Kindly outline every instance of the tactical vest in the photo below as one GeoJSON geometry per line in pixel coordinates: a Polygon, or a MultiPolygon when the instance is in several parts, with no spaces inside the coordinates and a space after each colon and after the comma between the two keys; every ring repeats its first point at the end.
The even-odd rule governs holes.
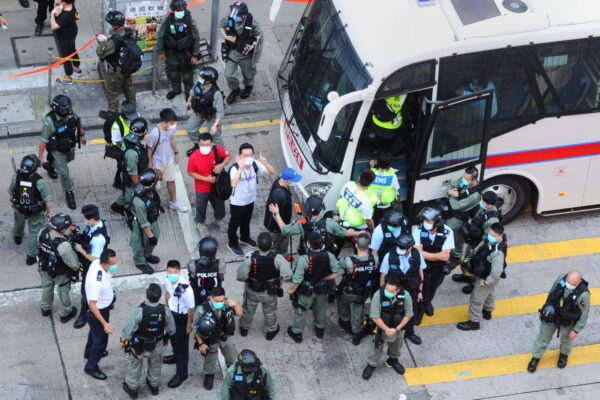
{"type": "Polygon", "coordinates": [[[358,257],[354,256],[350,256],[353,263],[353,270],[351,274],[347,275],[349,280],[357,283],[362,287],[367,286],[368,282],[376,279],[378,270],[375,260],[374,256],[371,254],[369,254],[368,259],[361,261],[358,257]]]}
{"type": "Polygon", "coordinates": [[[194,280],[198,299],[202,300],[206,299],[212,290],[217,287],[221,287],[222,283],[219,274],[219,260],[214,260],[210,261],[205,258],[207,257],[201,257],[195,261],[195,278],[194,280]]]}
{"type": "Polygon", "coordinates": [[[233,384],[230,390],[230,400],[264,400],[269,398],[266,392],[266,374],[263,373],[262,367],[254,372],[254,376],[251,382],[247,384],[245,377],[242,372],[238,361],[235,365],[234,372],[233,384]]]}
{"type": "Polygon", "coordinates": [[[46,206],[42,199],[41,194],[37,186],[38,182],[42,177],[36,173],[31,176],[26,176],[20,172],[16,173],[15,187],[13,193],[13,204],[20,213],[26,216],[36,215],[45,210],[46,206]]]}
{"type": "MultiPolygon", "coordinates": [[[[421,229],[420,236],[420,241],[424,251],[431,253],[439,253],[441,252],[449,232],[442,226],[438,227],[433,242],[430,238],[429,230],[421,229]]],[[[441,268],[445,261],[434,261],[426,260],[426,264],[431,268],[441,268]]]]}
{"type": "Polygon", "coordinates": [[[213,344],[219,340],[226,341],[228,337],[234,334],[235,330],[234,310],[225,304],[222,309],[218,318],[212,308],[208,299],[202,303],[202,306],[205,311],[201,318],[210,318],[216,321],[216,328],[211,336],[207,340],[207,344],[213,344]]]}
{"type": "Polygon", "coordinates": [[[75,118],[73,114],[69,114],[65,119],[59,119],[56,112],[52,111],[46,114],[46,117],[50,117],[54,126],[54,132],[50,138],[48,145],[51,150],[56,150],[60,152],[68,152],[75,148],[77,141],[77,132],[79,124],[78,118],[75,118]]]}
{"type": "Polygon", "coordinates": [[[203,119],[208,120],[212,120],[216,114],[216,110],[213,106],[214,95],[219,89],[216,83],[212,83],[210,89],[204,92],[203,84],[197,82],[193,89],[193,93],[191,101],[191,104],[193,111],[200,115],[203,119]]]}
{"type": "Polygon", "coordinates": [[[327,251],[323,250],[315,252],[309,250],[308,254],[306,256],[308,259],[309,265],[304,277],[304,281],[308,281],[314,285],[317,282],[321,280],[331,273],[329,255],[327,251]]]}
{"type": "MultiPolygon", "coordinates": [[[[479,193],[479,185],[476,185],[472,187],[464,187],[459,190],[459,195],[457,199],[459,201],[467,198],[475,193],[479,193]]],[[[453,217],[467,221],[470,216],[471,209],[467,210],[452,210],[453,217]]]]}
{"type": "Polygon", "coordinates": [[[176,23],[175,18],[173,13],[169,14],[165,22],[166,26],[164,33],[164,47],[166,50],[182,52],[182,53],[191,52],[193,49],[193,39],[191,27],[192,27],[192,21],[190,12],[185,9],[185,15],[182,21],[176,23]]]}
{"type": "Polygon", "coordinates": [[[358,190],[358,187],[356,183],[352,181],[345,187],[341,197],[336,203],[336,207],[340,215],[340,219],[348,224],[352,227],[357,228],[364,226],[366,222],[360,209],[365,202],[370,202],[370,198],[365,192],[358,190]]]}
{"type": "Polygon", "coordinates": [[[390,205],[396,198],[397,193],[395,188],[392,185],[396,170],[389,168],[385,170],[377,168],[370,168],[375,175],[375,179],[367,189],[367,193],[371,194],[372,196],[376,196],[378,205],[390,205]]]}
{"type": "Polygon", "coordinates": [[[394,130],[400,128],[403,122],[401,110],[407,96],[405,95],[398,95],[396,96],[391,96],[382,101],[378,101],[374,107],[372,118],[373,123],[378,127],[389,130],[394,130]]]}
{"type": "MultiPolygon", "coordinates": [[[[242,54],[247,44],[250,44],[254,42],[254,30],[252,26],[253,24],[253,16],[251,13],[247,13],[241,35],[236,29],[236,23],[233,18],[229,17],[226,25],[225,30],[227,36],[233,36],[236,38],[235,43],[233,43],[226,41],[227,46],[230,46],[236,49],[236,50],[242,54]]],[[[253,50],[248,54],[252,54],[253,50]]]]}
{"type": "Polygon", "coordinates": [[[142,308],[142,319],[139,324],[139,326],[135,333],[136,336],[145,340],[152,340],[156,341],[163,337],[166,323],[165,307],[162,303],[155,306],[151,306],[143,302],[138,306],[142,308]]]}
{"type": "Polygon", "coordinates": [[[152,224],[157,221],[160,214],[161,204],[160,197],[157,192],[153,189],[146,189],[139,193],[135,192],[133,197],[137,197],[143,201],[147,209],[146,211],[147,215],[148,222],[152,224]]]}
{"type": "Polygon", "coordinates": [[[275,266],[275,261],[276,253],[270,252],[266,255],[261,255],[258,250],[252,254],[251,259],[251,267],[249,275],[250,278],[263,282],[269,281],[280,277],[280,273],[275,266]]]}
{"type": "Polygon", "coordinates": [[[402,288],[399,293],[395,296],[396,302],[384,296],[384,289],[383,287],[379,289],[380,299],[380,316],[383,321],[388,327],[395,328],[401,323],[405,315],[405,310],[404,308],[406,300],[404,294],[405,292],[402,288]]]}
{"type": "Polygon", "coordinates": [[[469,223],[463,225],[463,235],[467,241],[478,242],[482,240],[484,233],[484,224],[488,221],[493,218],[497,218],[501,222],[502,217],[502,213],[495,208],[489,211],[482,210],[479,206],[473,217],[469,223]]]}
{"type": "MultiPolygon", "coordinates": [[[[380,247],[378,251],[378,256],[381,261],[385,255],[389,253],[397,247],[397,237],[388,229],[387,225],[384,220],[383,223],[380,225],[383,233],[383,239],[380,247]]],[[[406,230],[403,224],[401,227],[401,232],[399,236],[406,231],[406,230]]]]}
{"type": "MultiPolygon", "coordinates": [[[[487,259],[490,254],[494,251],[501,251],[504,255],[506,260],[506,256],[507,246],[506,241],[504,238],[501,242],[494,244],[490,244],[488,243],[477,252],[473,254],[469,262],[470,270],[471,273],[480,278],[485,280],[489,275],[491,271],[491,262],[487,259]]],[[[504,266],[506,266],[506,262],[505,262],[504,266]]]]}
{"type": "Polygon", "coordinates": [[[59,253],[58,248],[62,242],[68,241],[63,237],[59,237],[51,238],[49,228],[45,228],[41,233],[39,237],[39,251],[38,260],[41,271],[47,272],[52,277],[65,274],[69,268],[64,262],[59,253]]]}
{"type": "Polygon", "coordinates": [[[565,274],[556,286],[549,294],[546,303],[553,304],[557,312],[556,323],[562,326],[566,327],[576,323],[581,318],[582,312],[578,305],[578,301],[581,295],[589,291],[588,286],[588,282],[582,279],[580,283],[570,294],[565,297],[564,292],[566,284],[566,280],[567,274],[565,274]]]}
{"type": "MultiPolygon", "coordinates": [[[[85,251],[89,253],[91,252],[91,243],[92,239],[98,236],[103,236],[105,239],[105,243],[103,249],[103,251],[107,249],[110,242],[110,238],[107,233],[106,224],[104,220],[102,220],[102,227],[96,228],[90,235],[91,228],[93,227],[88,226],[84,229],[82,237],[83,241],[82,245],[85,251]]],[[[78,258],[86,271],[91,263],[87,258],[83,257],[79,257],[80,255],[78,252],[78,258]]]]}
{"type": "Polygon", "coordinates": [[[143,171],[148,168],[148,158],[144,146],[138,143],[133,143],[124,139],[125,149],[121,163],[122,169],[122,180],[125,187],[134,187],[133,181],[127,171],[127,161],[125,155],[129,150],[135,151],[138,156],[137,169],[139,175],[143,171]]]}
{"type": "Polygon", "coordinates": [[[403,273],[401,269],[400,257],[396,251],[390,251],[388,259],[389,267],[388,276],[394,276],[398,278],[402,286],[408,290],[414,290],[418,289],[420,282],[420,255],[418,250],[412,247],[409,261],[410,267],[406,273],[403,273]]]}
{"type": "Polygon", "coordinates": [[[323,240],[324,246],[327,251],[334,252],[334,242],[331,234],[327,230],[326,218],[322,218],[316,221],[311,220],[304,224],[302,226],[304,230],[304,234],[303,234],[299,244],[298,251],[300,255],[304,255],[308,252],[308,248],[306,240],[310,232],[314,232],[318,234],[321,238],[323,240]]]}

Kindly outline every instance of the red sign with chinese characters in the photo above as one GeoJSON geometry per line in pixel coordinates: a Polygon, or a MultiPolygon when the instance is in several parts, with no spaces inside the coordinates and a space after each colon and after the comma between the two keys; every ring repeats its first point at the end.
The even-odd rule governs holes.
{"type": "Polygon", "coordinates": [[[291,132],[287,120],[284,123],[284,128],[288,144],[289,144],[291,152],[300,170],[302,170],[304,163],[302,155],[299,150],[296,143],[294,138],[291,132]]]}

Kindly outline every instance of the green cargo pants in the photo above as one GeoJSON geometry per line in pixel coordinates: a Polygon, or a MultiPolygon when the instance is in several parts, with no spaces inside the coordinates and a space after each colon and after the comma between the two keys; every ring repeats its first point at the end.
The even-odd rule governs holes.
{"type": "MultiPolygon", "coordinates": [[[[547,347],[551,341],[556,331],[559,327],[551,323],[540,322],[540,330],[533,346],[532,357],[537,358],[541,358],[546,350],[547,347]]],[[[573,324],[566,327],[560,326],[559,339],[560,337],[560,353],[567,355],[571,353],[573,346],[573,341],[569,340],[569,335],[573,328],[573,324]]]]}
{"type": "Polygon", "coordinates": [[[172,51],[166,51],[166,73],[171,85],[172,90],[177,93],[182,93],[181,84],[183,82],[185,96],[188,96],[194,84],[194,79],[192,66],[187,56],[183,53],[172,51]]]}
{"type": "Polygon", "coordinates": [[[68,167],[68,163],[74,160],[75,156],[74,149],[64,153],[56,150],[49,151],[54,159],[52,163],[60,179],[62,188],[66,192],[73,190],[73,184],[68,167]]]}
{"type": "Polygon", "coordinates": [[[26,256],[36,257],[39,252],[39,248],[37,240],[37,237],[41,229],[45,227],[46,223],[45,216],[45,212],[41,212],[35,215],[32,215],[28,217],[16,210],[14,210],[14,226],[12,232],[12,236],[24,237],[25,225],[27,221],[28,230],[26,256]]]}
{"type": "Polygon", "coordinates": [[[385,344],[387,344],[387,353],[388,357],[396,359],[400,357],[400,350],[402,346],[402,341],[403,335],[401,332],[397,332],[395,336],[389,338],[385,333],[381,333],[383,341],[377,348],[375,344],[376,337],[374,335],[371,341],[369,351],[367,358],[367,362],[370,366],[375,367],[381,358],[385,344]]]}
{"type": "Polygon", "coordinates": [[[304,329],[306,320],[306,311],[312,308],[314,319],[314,326],[321,329],[325,327],[326,313],[325,309],[327,300],[327,293],[318,295],[313,293],[311,296],[298,295],[298,306],[295,310],[294,320],[292,326],[292,332],[298,334],[302,333],[304,329]]]}
{"type": "Polygon", "coordinates": [[[54,290],[56,285],[58,293],[59,316],[66,317],[72,310],[70,295],[71,285],[71,279],[65,274],[51,278],[48,272],[40,271],[42,294],[40,304],[41,311],[51,311],[54,298],[54,290]]]}
{"type": "Polygon", "coordinates": [[[241,328],[248,329],[251,327],[256,310],[259,304],[262,304],[262,306],[264,317],[264,326],[265,332],[274,332],[277,328],[277,306],[278,304],[276,295],[269,295],[266,291],[262,292],[256,292],[250,289],[246,285],[242,307],[243,309],[243,314],[239,321],[239,325],[241,328]]]}
{"type": "Polygon", "coordinates": [[[208,345],[208,349],[204,359],[203,370],[203,374],[214,374],[216,365],[218,360],[218,350],[220,349],[224,357],[227,368],[232,365],[236,362],[237,353],[235,345],[231,337],[228,340],[224,341],[219,340],[218,342],[208,345]]]}
{"type": "Polygon", "coordinates": [[[119,109],[119,95],[123,93],[127,102],[134,104],[136,104],[136,100],[132,82],[131,75],[126,75],[116,71],[107,70],[104,75],[105,85],[105,92],[108,105],[108,111],[111,112],[118,113],[119,109]]]}
{"type": "Polygon", "coordinates": [[[243,82],[245,86],[253,86],[256,73],[256,69],[253,65],[253,56],[251,55],[246,56],[236,50],[231,50],[228,55],[228,60],[226,63],[225,74],[228,87],[231,91],[238,89],[240,84],[237,75],[238,65],[241,70],[243,78],[243,82]]]}
{"type": "Polygon", "coordinates": [[[138,388],[143,366],[143,360],[147,359],[147,380],[152,387],[159,387],[160,385],[162,361],[163,345],[162,340],[159,340],[154,350],[150,352],[145,351],[139,355],[134,355],[133,349],[128,358],[128,365],[125,380],[126,383],[131,390],[137,390],[138,388]]]}
{"type": "Polygon", "coordinates": [[[121,194],[115,201],[118,205],[124,206],[128,206],[131,205],[132,198],[134,193],[134,188],[132,187],[125,187],[121,194]]]}
{"type": "MultiPolygon", "coordinates": [[[[192,112],[186,123],[185,129],[186,129],[188,138],[192,141],[193,144],[198,144],[199,136],[199,130],[202,125],[206,122],[206,126],[209,131],[215,121],[215,119],[206,120],[196,112],[192,112]]],[[[213,143],[224,147],[224,143],[222,137],[222,123],[217,127],[217,131],[213,138],[213,143]]]]}
{"type": "Polygon", "coordinates": [[[357,334],[362,333],[364,317],[364,297],[353,294],[348,294],[344,293],[337,298],[337,307],[339,319],[344,322],[351,321],[352,333],[357,334]]]}
{"type": "MultiPolygon", "coordinates": [[[[143,232],[136,221],[134,221],[130,237],[130,241],[129,243],[133,251],[133,256],[135,265],[145,264],[148,257],[152,255],[155,246],[150,243],[147,236],[143,232]]],[[[155,237],[158,239],[160,238],[160,228],[157,221],[151,224],[151,229],[155,237]]]]}
{"type": "Polygon", "coordinates": [[[469,312],[470,320],[474,322],[480,322],[483,317],[482,310],[493,311],[495,307],[495,287],[498,282],[490,285],[482,286],[478,277],[474,282],[474,288],[470,296],[469,303],[469,312]]]}

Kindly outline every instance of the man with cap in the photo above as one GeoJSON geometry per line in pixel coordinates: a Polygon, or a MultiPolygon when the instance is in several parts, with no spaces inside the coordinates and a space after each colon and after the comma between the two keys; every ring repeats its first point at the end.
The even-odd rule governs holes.
{"type": "Polygon", "coordinates": [[[14,210],[14,226],[12,232],[14,242],[18,245],[22,244],[25,228],[27,222],[29,232],[27,240],[26,259],[26,265],[32,265],[36,263],[39,251],[37,239],[40,230],[43,229],[46,219],[50,219],[51,215],[51,194],[44,180],[37,172],[40,163],[38,158],[35,154],[31,154],[24,157],[21,162],[20,167],[12,177],[8,190],[11,197],[11,205],[14,210]]]}
{"type": "Polygon", "coordinates": [[[147,374],[146,383],[153,396],[158,396],[161,376],[163,343],[168,343],[168,336],[175,334],[175,323],[173,317],[163,304],[159,304],[162,293],[161,287],[155,283],[150,283],[146,291],[146,297],[147,301],[142,303],[134,309],[122,331],[121,344],[129,351],[127,372],[122,387],[131,399],[137,399],[139,383],[143,366],[143,360],[147,358],[147,374]]]}
{"type": "Polygon", "coordinates": [[[225,375],[221,391],[220,400],[253,399],[267,399],[272,400],[276,399],[275,383],[270,374],[253,351],[245,349],[238,354],[236,363],[228,369],[225,375]]]}
{"type": "Polygon", "coordinates": [[[140,117],[140,114],[136,110],[135,105],[124,101],[121,106],[121,112],[115,119],[111,114],[106,120],[103,128],[106,138],[110,137],[110,143],[105,144],[105,157],[116,159],[117,168],[113,183],[113,187],[117,189],[123,189],[122,180],[122,162],[123,152],[122,148],[123,144],[123,139],[130,134],[129,124],[135,119],[140,117]]]}

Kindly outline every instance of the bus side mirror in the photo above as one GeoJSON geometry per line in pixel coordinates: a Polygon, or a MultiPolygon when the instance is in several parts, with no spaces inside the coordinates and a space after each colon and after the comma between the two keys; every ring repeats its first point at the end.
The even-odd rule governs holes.
{"type": "Polygon", "coordinates": [[[338,98],[340,97],[338,92],[334,91],[332,91],[327,94],[327,98],[328,102],[332,102],[338,98]]]}

